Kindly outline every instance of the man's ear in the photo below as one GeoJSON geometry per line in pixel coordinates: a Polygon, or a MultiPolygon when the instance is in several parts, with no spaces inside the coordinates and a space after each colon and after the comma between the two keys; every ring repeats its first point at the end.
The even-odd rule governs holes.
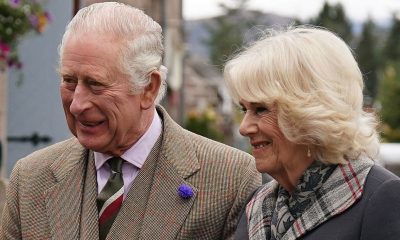
{"type": "Polygon", "coordinates": [[[161,76],[159,71],[152,71],[149,77],[150,78],[150,82],[144,89],[142,94],[141,95],[141,106],[143,109],[147,109],[153,106],[154,106],[155,100],[158,94],[160,88],[161,82],[161,76]]]}

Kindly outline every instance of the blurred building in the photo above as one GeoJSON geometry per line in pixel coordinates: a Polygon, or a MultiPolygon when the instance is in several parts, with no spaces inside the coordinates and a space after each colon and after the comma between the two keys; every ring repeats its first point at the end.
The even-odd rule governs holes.
{"type": "Polygon", "coordinates": [[[66,124],[59,93],[59,88],[60,80],[57,73],[58,57],[57,49],[66,25],[72,17],[73,1],[48,1],[45,7],[53,17],[51,23],[46,26],[46,30],[41,35],[31,34],[26,35],[18,45],[19,57],[23,64],[22,70],[8,69],[7,74],[5,90],[7,96],[1,94],[2,100],[2,104],[6,104],[6,108],[4,111],[7,124],[1,130],[1,134],[4,136],[1,149],[3,158],[1,165],[1,172],[0,177],[8,177],[13,167],[17,160],[33,152],[50,144],[69,138],[71,135],[66,124]]]}

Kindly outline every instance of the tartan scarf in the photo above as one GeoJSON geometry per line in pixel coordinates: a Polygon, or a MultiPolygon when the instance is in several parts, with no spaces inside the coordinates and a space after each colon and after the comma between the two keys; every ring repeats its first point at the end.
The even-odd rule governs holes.
{"type": "Polygon", "coordinates": [[[328,178],[338,165],[326,165],[319,161],[315,161],[304,173],[295,189],[291,194],[281,186],[279,186],[277,198],[271,222],[271,240],[279,240],[292,225],[295,220],[307,209],[315,202],[318,197],[316,194],[318,190],[328,178]]]}
{"type": "MultiPolygon", "coordinates": [[[[277,227],[274,217],[278,200],[280,185],[274,180],[262,186],[254,195],[246,207],[246,212],[250,240],[269,240],[273,239],[290,240],[296,239],[315,228],[332,217],[344,211],[354,204],[362,195],[364,184],[369,171],[373,165],[373,161],[367,158],[359,158],[361,159],[351,161],[347,164],[339,165],[335,168],[330,168],[333,170],[325,181],[322,178],[322,185],[318,187],[314,188],[314,192],[310,193],[313,199],[303,208],[299,207],[298,211],[293,208],[297,201],[292,201],[293,204],[284,204],[287,208],[292,209],[287,211],[293,219],[288,219],[284,230],[281,235],[274,234],[271,225],[277,227]]],[[[305,183],[304,179],[305,174],[295,191],[301,195],[301,185],[305,183]]],[[[314,171],[315,165],[308,169],[314,171]]]]}

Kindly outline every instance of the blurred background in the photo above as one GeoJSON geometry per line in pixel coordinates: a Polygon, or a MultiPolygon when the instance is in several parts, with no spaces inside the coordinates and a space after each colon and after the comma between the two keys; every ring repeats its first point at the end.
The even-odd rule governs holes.
{"type": "MultiPolygon", "coordinates": [[[[351,47],[363,73],[365,82],[364,100],[365,110],[377,113],[381,121],[380,128],[382,140],[379,163],[400,176],[400,0],[366,0],[338,1],[310,0],[306,1],[296,0],[269,1],[265,0],[232,0],[228,1],[206,0],[127,0],[120,1],[142,9],[163,27],[165,51],[164,63],[169,69],[167,95],[162,104],[180,125],[200,134],[249,152],[247,140],[239,135],[238,128],[241,116],[233,105],[224,85],[222,75],[223,64],[231,55],[258,38],[265,28],[282,28],[289,25],[308,24],[323,26],[335,32],[345,40],[351,47]]],[[[0,0],[0,138],[1,142],[0,155],[0,177],[7,178],[17,160],[36,150],[65,139],[71,137],[65,121],[59,94],[59,78],[57,74],[58,57],[57,48],[67,23],[81,7],[100,1],[88,0],[0,0]]]]}

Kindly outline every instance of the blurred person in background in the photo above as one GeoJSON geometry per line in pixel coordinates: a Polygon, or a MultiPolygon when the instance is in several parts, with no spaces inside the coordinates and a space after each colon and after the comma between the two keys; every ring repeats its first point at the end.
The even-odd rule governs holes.
{"type": "Polygon", "coordinates": [[[265,184],[256,191],[247,204],[238,227],[237,239],[289,239],[327,240],[332,239],[348,240],[363,239],[400,239],[400,178],[374,163],[379,147],[379,141],[376,129],[377,121],[374,114],[363,111],[363,81],[361,72],[349,48],[344,41],[330,31],[316,27],[290,27],[284,31],[267,31],[268,34],[237,55],[226,64],[224,71],[225,80],[234,99],[242,108],[244,117],[240,126],[240,133],[249,138],[258,171],[262,173],[267,173],[275,179],[265,184]]]}
{"type": "Polygon", "coordinates": [[[112,2],[91,5],[80,10],[67,27],[60,46],[60,90],[67,123],[74,137],[33,153],[17,162],[10,179],[0,232],[0,239],[173,239],[225,239],[232,238],[238,221],[240,210],[248,197],[261,183],[261,175],[257,172],[253,157],[243,152],[184,130],[168,116],[167,112],[158,104],[166,89],[166,68],[161,65],[163,52],[161,26],[141,11],[130,6],[112,2]]]}

